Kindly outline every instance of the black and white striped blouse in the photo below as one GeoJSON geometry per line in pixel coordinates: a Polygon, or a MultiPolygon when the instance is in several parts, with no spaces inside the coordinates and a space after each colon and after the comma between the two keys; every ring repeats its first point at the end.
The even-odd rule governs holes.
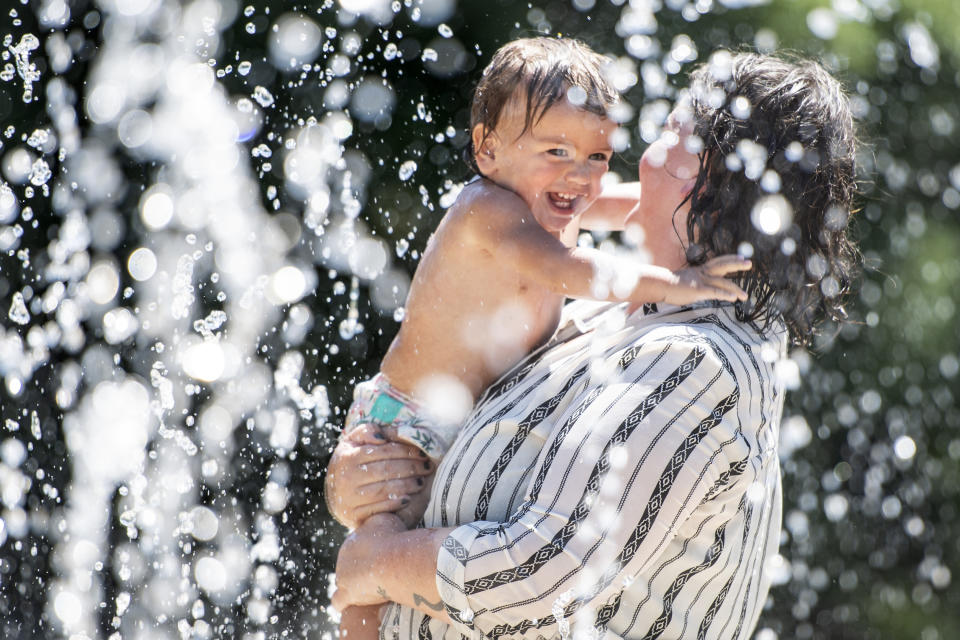
{"type": "Polygon", "coordinates": [[[567,306],[558,336],[488,389],[438,469],[424,524],[429,527],[457,527],[447,539],[438,559],[437,585],[453,624],[447,625],[410,608],[391,605],[381,628],[381,638],[671,638],[740,640],[751,636],[770,585],[763,567],[777,553],[781,516],[781,490],[777,446],[784,391],[776,373],[777,363],[786,356],[786,331],[765,333],[735,319],[732,306],[648,307],[627,316],[624,306],[577,302],[567,306]]]}

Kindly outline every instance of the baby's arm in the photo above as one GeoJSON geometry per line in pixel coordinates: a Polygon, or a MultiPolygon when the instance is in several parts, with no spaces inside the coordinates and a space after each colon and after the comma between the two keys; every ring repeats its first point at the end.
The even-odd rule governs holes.
{"type": "Polygon", "coordinates": [[[541,227],[520,197],[510,191],[487,184],[465,199],[453,213],[461,218],[471,241],[489,250],[502,263],[511,265],[516,271],[551,291],[567,297],[640,303],[664,301],[675,304],[686,304],[701,300],[714,299],[733,301],[746,299],[745,293],[725,275],[750,268],[750,262],[733,255],[715,258],[700,266],[686,268],[675,272],[626,257],[612,255],[592,248],[568,247],[541,227]]]}
{"type": "Polygon", "coordinates": [[[600,231],[619,231],[625,228],[630,218],[639,210],[641,194],[641,183],[637,182],[616,183],[605,187],[598,198],[582,213],[579,226],[584,229],[600,231]]]}

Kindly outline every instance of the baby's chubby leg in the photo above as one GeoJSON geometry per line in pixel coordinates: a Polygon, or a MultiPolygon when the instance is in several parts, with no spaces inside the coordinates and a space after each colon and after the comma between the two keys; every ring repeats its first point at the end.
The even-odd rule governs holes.
{"type": "Polygon", "coordinates": [[[347,640],[376,640],[379,636],[379,630],[380,622],[379,613],[381,605],[370,605],[366,606],[352,606],[345,609],[341,614],[341,620],[339,630],[339,638],[347,640]]]}

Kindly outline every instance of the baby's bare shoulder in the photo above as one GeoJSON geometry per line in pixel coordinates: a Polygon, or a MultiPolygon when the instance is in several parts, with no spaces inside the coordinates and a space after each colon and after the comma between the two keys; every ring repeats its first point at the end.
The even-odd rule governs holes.
{"type": "Polygon", "coordinates": [[[465,231],[486,231],[508,227],[524,217],[529,211],[527,205],[517,194],[486,179],[481,179],[466,185],[444,217],[449,218],[451,224],[465,231]]]}

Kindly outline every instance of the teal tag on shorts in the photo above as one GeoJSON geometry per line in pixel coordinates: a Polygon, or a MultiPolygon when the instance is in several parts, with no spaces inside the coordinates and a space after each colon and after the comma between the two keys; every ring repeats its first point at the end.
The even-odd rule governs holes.
{"type": "Polygon", "coordinates": [[[383,424],[388,424],[392,423],[404,405],[402,402],[386,394],[381,393],[376,398],[369,412],[369,416],[374,420],[383,424]]]}

